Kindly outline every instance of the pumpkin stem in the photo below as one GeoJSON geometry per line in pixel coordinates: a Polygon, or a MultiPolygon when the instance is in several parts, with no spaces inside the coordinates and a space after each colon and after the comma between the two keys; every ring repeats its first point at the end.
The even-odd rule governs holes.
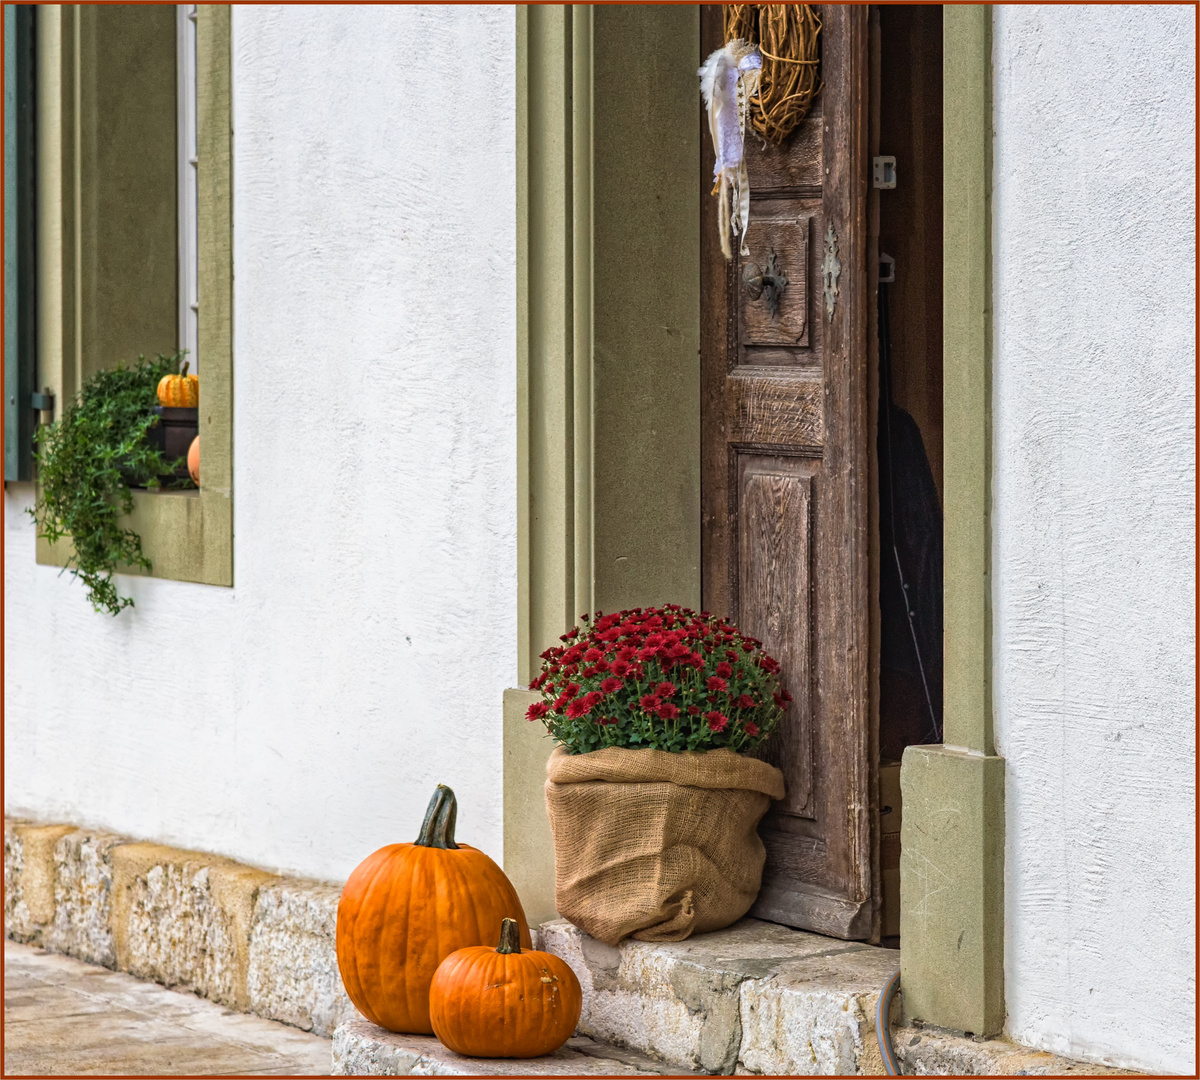
{"type": "Polygon", "coordinates": [[[496,951],[501,954],[521,954],[519,925],[514,919],[505,918],[502,922],[499,944],[496,951]]]}
{"type": "Polygon", "coordinates": [[[181,364],[179,373],[181,377],[186,376],[190,362],[191,361],[184,359],[181,364]]]}
{"type": "Polygon", "coordinates": [[[454,836],[457,808],[454,792],[447,786],[439,784],[430,802],[415,845],[447,849],[458,849],[454,836]]]}

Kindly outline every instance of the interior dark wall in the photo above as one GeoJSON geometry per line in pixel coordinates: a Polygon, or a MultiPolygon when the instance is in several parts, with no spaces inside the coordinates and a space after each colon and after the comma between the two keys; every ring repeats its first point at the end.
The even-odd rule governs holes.
{"type": "MultiPolygon", "coordinates": [[[[917,423],[936,493],[914,482],[912,463],[920,457],[919,448],[902,456],[911,465],[897,474],[907,477],[881,539],[880,570],[881,638],[879,736],[881,761],[898,761],[907,745],[937,740],[920,672],[923,664],[935,715],[941,717],[942,634],[940,512],[943,473],[942,284],[943,245],[942,180],[942,9],[940,5],[880,5],[879,154],[895,156],[897,187],[879,191],[879,250],[896,259],[895,282],[888,285],[893,402],[917,423]],[[917,660],[893,562],[890,529],[908,523],[897,538],[921,648],[921,664],[917,660]],[[930,534],[915,523],[925,522],[933,532],[927,543],[914,545],[914,538],[930,534]]],[[[911,425],[893,424],[895,437],[911,430],[911,425]]],[[[913,439],[899,438],[897,446],[913,447],[913,439]]]]}
{"type": "Polygon", "coordinates": [[[880,251],[896,258],[896,282],[890,286],[894,402],[910,413],[919,426],[940,497],[942,492],[943,393],[942,370],[942,7],[938,5],[880,5],[880,154],[896,156],[897,188],[880,192],[880,251]]]}

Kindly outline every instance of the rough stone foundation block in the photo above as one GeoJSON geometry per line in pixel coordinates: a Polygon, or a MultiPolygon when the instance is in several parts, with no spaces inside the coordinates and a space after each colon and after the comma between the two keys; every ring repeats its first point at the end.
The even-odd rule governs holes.
{"type": "Polygon", "coordinates": [[[41,945],[46,928],[53,921],[55,912],[55,845],[64,834],[74,831],[72,825],[40,825],[18,820],[5,820],[5,935],[17,941],[41,945]]]}
{"type": "Polygon", "coordinates": [[[716,1073],[821,1074],[883,1071],[873,1036],[873,1012],[879,992],[898,964],[897,953],[746,918],[729,929],[669,944],[626,941],[616,948],[603,945],[562,920],[542,926],[542,947],[569,962],[579,978],[585,997],[579,1030],[599,1040],[624,1045],[682,1067],[716,1073]]]}
{"type": "Polygon", "coordinates": [[[76,830],[63,835],[56,843],[54,851],[55,876],[53,921],[44,931],[42,945],[51,951],[66,954],[87,962],[115,969],[116,956],[112,925],[112,850],[119,845],[130,843],[130,839],[114,834],[91,830],[76,830]]]}
{"type": "Polygon", "coordinates": [[[353,1075],[570,1076],[658,1075],[665,1071],[661,1065],[638,1054],[603,1046],[588,1038],[574,1038],[553,1054],[533,1059],[490,1059],[463,1057],[447,1049],[433,1036],[392,1033],[361,1018],[339,1026],[333,1037],[333,1075],[353,1075]]]}
{"type": "Polygon", "coordinates": [[[248,981],[249,1007],[253,1012],[330,1038],[340,1023],[359,1018],[345,991],[337,967],[335,940],[337,908],[341,893],[340,887],[298,879],[286,879],[259,889],[250,934],[248,981]]]}
{"type": "Polygon", "coordinates": [[[893,1047],[904,1075],[996,1076],[1139,1075],[1127,1071],[1065,1058],[1046,1052],[1034,1050],[1004,1039],[971,1038],[938,1030],[908,1027],[892,1030],[893,1047]]]}
{"type": "Polygon", "coordinates": [[[247,984],[250,930],[255,899],[261,886],[279,880],[276,876],[223,859],[146,843],[113,847],[113,928],[117,967],[139,977],[174,986],[182,986],[212,1000],[243,1011],[249,1007],[247,984]]]}

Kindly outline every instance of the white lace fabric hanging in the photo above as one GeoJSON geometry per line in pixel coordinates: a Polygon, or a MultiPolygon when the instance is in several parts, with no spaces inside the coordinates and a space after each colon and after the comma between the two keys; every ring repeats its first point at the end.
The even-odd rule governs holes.
{"type": "Polygon", "coordinates": [[[744,137],[750,98],[757,94],[762,60],[755,46],[738,38],[713,52],[698,71],[716,157],[714,172],[714,192],[719,198],[718,225],[722,250],[726,259],[732,259],[731,236],[739,240],[741,255],[747,255],[744,238],[749,219],[750,189],[744,154],[744,137]]]}

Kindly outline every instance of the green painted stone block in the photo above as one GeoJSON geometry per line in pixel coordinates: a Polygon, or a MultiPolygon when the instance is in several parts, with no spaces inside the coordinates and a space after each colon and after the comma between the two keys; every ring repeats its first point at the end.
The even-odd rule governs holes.
{"type": "Polygon", "coordinates": [[[936,746],[911,746],[905,751],[900,772],[904,811],[901,841],[901,985],[906,1018],[977,1035],[1000,1033],[1005,1021],[1003,948],[1004,790],[1005,764],[1002,758],[936,746]]]}

